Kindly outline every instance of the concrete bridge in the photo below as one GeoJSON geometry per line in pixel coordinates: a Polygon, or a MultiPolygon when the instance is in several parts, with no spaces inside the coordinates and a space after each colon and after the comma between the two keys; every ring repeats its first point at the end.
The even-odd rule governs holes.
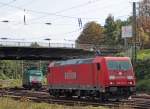
{"type": "MultiPolygon", "coordinates": [[[[18,42],[12,41],[0,41],[0,59],[3,60],[59,60],[71,58],[85,57],[90,56],[95,54],[95,51],[90,48],[88,49],[86,48],[90,45],[85,45],[81,47],[78,47],[74,45],[76,44],[60,43],[45,43],[35,42],[37,43],[29,42],[22,42],[16,41],[18,42]]],[[[115,48],[116,49],[104,48],[103,46],[103,50],[101,47],[101,53],[105,55],[106,54],[113,54],[118,52],[119,51],[115,48]]],[[[100,47],[99,48],[100,50],[100,47]]]]}

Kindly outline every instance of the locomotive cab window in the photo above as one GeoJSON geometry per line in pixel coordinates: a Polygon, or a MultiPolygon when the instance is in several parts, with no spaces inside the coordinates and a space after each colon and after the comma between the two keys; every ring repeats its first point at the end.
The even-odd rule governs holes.
{"type": "Polygon", "coordinates": [[[132,66],[130,62],[128,61],[108,61],[107,63],[108,69],[115,70],[129,70],[132,66]]]}
{"type": "Polygon", "coordinates": [[[101,66],[100,67],[100,63],[95,64],[97,65],[97,70],[100,70],[101,66]]]}

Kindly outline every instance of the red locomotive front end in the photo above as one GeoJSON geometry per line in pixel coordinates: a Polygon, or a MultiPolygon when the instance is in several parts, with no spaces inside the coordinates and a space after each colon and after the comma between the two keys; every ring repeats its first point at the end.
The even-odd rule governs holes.
{"type": "Polygon", "coordinates": [[[126,98],[133,94],[135,91],[135,77],[130,59],[127,57],[102,57],[98,56],[98,57],[86,59],[74,59],[65,61],[61,61],[55,62],[50,64],[49,67],[47,78],[49,87],[49,91],[51,95],[58,96],[64,95],[67,96],[76,96],[80,97],[83,96],[94,97],[98,97],[103,99],[113,97],[126,97],[126,98]]]}
{"type": "MultiPolygon", "coordinates": [[[[103,81],[105,88],[105,93],[108,93],[105,95],[113,98],[116,97],[116,98],[119,97],[119,98],[124,97],[128,97],[133,94],[134,94],[136,90],[135,89],[135,74],[133,70],[132,64],[131,63],[130,58],[126,57],[104,57],[104,59],[103,64],[104,64],[101,70],[103,71],[103,77],[105,77],[105,80],[103,81]]],[[[97,57],[94,62],[99,62],[99,57],[97,57]]],[[[102,79],[101,77],[100,79],[102,79]]]]}

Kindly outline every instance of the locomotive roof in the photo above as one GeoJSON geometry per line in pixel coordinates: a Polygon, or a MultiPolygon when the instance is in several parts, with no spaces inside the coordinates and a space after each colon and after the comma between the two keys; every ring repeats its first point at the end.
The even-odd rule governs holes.
{"type": "Polygon", "coordinates": [[[85,59],[73,59],[62,61],[57,61],[53,63],[51,63],[53,64],[49,66],[57,66],[66,65],[77,64],[81,64],[90,63],[95,59],[93,58],[89,58],[85,59]]]}
{"type": "MultiPolygon", "coordinates": [[[[104,58],[108,60],[113,60],[111,59],[115,60],[119,60],[117,59],[122,60],[129,60],[129,57],[96,57],[94,58],[79,59],[73,59],[62,61],[56,61],[50,64],[50,67],[55,66],[61,66],[66,65],[79,64],[85,64],[95,62],[93,61],[97,58],[101,59],[99,58],[104,58]]],[[[98,61],[98,60],[97,59],[97,61],[98,61]]]]}
{"type": "Polygon", "coordinates": [[[103,57],[108,60],[113,60],[111,59],[116,60],[129,60],[131,58],[127,57],[103,57]]]}

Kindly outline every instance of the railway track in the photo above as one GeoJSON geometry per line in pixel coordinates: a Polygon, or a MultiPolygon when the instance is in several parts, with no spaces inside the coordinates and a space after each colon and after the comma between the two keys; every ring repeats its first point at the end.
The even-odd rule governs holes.
{"type": "Polygon", "coordinates": [[[40,91],[36,91],[30,90],[32,91],[26,90],[25,90],[22,88],[6,88],[4,89],[0,89],[0,95],[3,97],[8,97],[22,101],[26,101],[41,102],[49,103],[54,104],[58,104],[72,106],[76,106],[74,105],[81,106],[99,106],[105,106],[110,108],[111,109],[115,108],[120,109],[150,109],[150,96],[132,96],[134,97],[130,100],[122,100],[118,102],[114,101],[104,102],[99,102],[99,100],[90,100],[85,98],[81,99],[73,98],[66,98],[64,97],[56,98],[49,96],[49,95],[46,90],[47,89],[38,90],[40,91]]]}

